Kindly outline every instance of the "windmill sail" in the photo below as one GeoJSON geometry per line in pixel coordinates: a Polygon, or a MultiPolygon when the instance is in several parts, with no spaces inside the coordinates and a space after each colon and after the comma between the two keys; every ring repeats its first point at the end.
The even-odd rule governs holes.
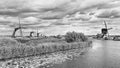
{"type": "Polygon", "coordinates": [[[105,28],[108,29],[107,27],[106,20],[105,22],[104,20],[105,28]]]}
{"type": "Polygon", "coordinates": [[[20,18],[18,16],[19,21],[19,25],[20,31],[20,36],[23,37],[22,29],[20,21],[20,18]]]}
{"type": "Polygon", "coordinates": [[[108,30],[109,30],[107,26],[106,21],[104,21],[105,27],[107,30],[108,37],[109,37],[109,33],[108,30]]]}

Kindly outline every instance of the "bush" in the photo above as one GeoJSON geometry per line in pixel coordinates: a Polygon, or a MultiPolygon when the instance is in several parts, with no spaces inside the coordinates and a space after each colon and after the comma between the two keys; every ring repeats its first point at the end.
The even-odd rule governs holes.
{"type": "Polygon", "coordinates": [[[77,33],[73,31],[74,32],[67,32],[65,36],[65,40],[69,43],[72,42],[76,42],[83,41],[81,42],[86,41],[89,39],[82,33],[77,33]]]}

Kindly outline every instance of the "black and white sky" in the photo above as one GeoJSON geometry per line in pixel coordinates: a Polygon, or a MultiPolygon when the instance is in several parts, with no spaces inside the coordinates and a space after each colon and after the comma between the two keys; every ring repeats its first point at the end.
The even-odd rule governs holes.
{"type": "Polygon", "coordinates": [[[11,35],[15,27],[18,27],[18,16],[21,20],[21,23],[23,27],[26,27],[23,30],[24,35],[26,35],[31,31],[36,31],[36,29],[39,29],[39,32],[46,35],[51,35],[64,34],[69,31],[83,32],[84,33],[87,35],[91,34],[89,35],[100,33],[100,29],[104,27],[103,21],[106,21],[108,25],[108,27],[112,27],[113,29],[108,33],[113,34],[120,34],[120,0],[0,0],[0,35],[11,35]]]}

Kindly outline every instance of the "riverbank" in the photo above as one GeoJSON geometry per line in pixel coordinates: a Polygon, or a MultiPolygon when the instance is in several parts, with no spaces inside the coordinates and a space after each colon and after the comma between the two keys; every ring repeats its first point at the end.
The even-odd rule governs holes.
{"type": "Polygon", "coordinates": [[[36,40],[36,41],[34,40],[27,43],[21,44],[23,43],[19,43],[15,40],[11,39],[2,39],[0,42],[1,42],[0,45],[0,59],[3,60],[15,58],[20,58],[24,57],[35,56],[44,54],[51,53],[55,52],[68,50],[73,49],[82,48],[89,47],[91,43],[91,41],[81,42],[76,42],[68,43],[64,41],[60,41],[59,39],[55,39],[54,38],[55,42],[49,42],[51,41],[47,42],[42,42],[42,44],[40,40],[36,40]],[[57,40],[60,42],[55,41],[57,40]]]}
{"type": "Polygon", "coordinates": [[[24,41],[28,38],[20,37],[22,38],[1,38],[0,41],[0,67],[5,68],[41,68],[41,66],[46,66],[51,63],[54,63],[63,62],[67,59],[69,59],[73,56],[78,54],[79,55],[83,55],[86,50],[87,49],[92,46],[91,45],[92,41],[89,40],[88,37],[86,37],[83,33],[69,32],[64,36],[63,35],[60,39],[60,37],[53,37],[49,36],[51,37],[40,38],[32,39],[30,37],[28,41],[24,41]]]}
{"type": "Polygon", "coordinates": [[[73,58],[73,56],[81,55],[84,54],[85,50],[86,52],[88,48],[92,46],[91,45],[92,41],[76,42],[68,43],[63,40],[58,39],[54,39],[48,40],[49,39],[42,41],[44,40],[33,40],[26,43],[19,43],[15,40],[10,38],[11,39],[6,38],[8,39],[0,39],[0,68],[40,68],[45,66],[49,66],[49,64],[60,63],[61,63],[67,60],[68,58],[69,60],[73,58]]]}
{"type": "Polygon", "coordinates": [[[0,61],[0,67],[3,68],[46,68],[52,66],[54,64],[59,64],[67,60],[71,60],[75,57],[82,55],[86,54],[84,53],[87,52],[90,47],[91,46],[88,47],[87,45],[87,47],[75,49],[65,51],[61,51],[47,54],[35,56],[20,58],[12,59],[4,61],[0,61]]]}

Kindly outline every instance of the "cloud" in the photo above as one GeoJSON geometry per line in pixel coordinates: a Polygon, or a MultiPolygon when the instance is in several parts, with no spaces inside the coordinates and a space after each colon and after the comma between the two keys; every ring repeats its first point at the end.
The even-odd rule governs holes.
{"type": "Polygon", "coordinates": [[[27,18],[23,18],[22,22],[30,24],[31,23],[35,23],[40,21],[38,18],[34,17],[25,17],[27,18]]]}
{"type": "MultiPolygon", "coordinates": [[[[72,25],[76,25],[73,23],[77,23],[79,26],[81,22],[82,23],[87,23],[87,24],[88,28],[89,26],[92,26],[88,24],[89,23],[93,23],[91,22],[98,23],[103,19],[100,18],[119,18],[119,9],[118,9],[120,2],[119,0],[98,0],[100,1],[92,0],[1,0],[0,3],[0,25],[4,26],[8,26],[5,28],[9,28],[12,29],[16,27],[18,27],[18,16],[20,17],[22,26],[26,27],[25,31],[27,32],[28,29],[28,32],[32,30],[35,30],[36,28],[40,28],[45,34],[55,30],[56,31],[51,33],[55,34],[60,33],[57,31],[62,31],[63,33],[67,31],[74,30],[78,30],[79,27],[72,25]],[[66,27],[64,28],[60,29],[62,28],[60,27],[66,27]],[[70,29],[68,28],[71,27],[70,29]],[[106,12],[108,13],[105,13],[106,12]],[[77,14],[78,13],[80,14],[77,14]],[[54,27],[56,28],[53,28],[54,27]],[[64,30],[66,31],[63,31],[64,30]]],[[[89,30],[87,29],[89,28],[85,29],[85,30],[89,30]]],[[[81,27],[80,29],[82,29],[81,27]]],[[[2,30],[1,28],[0,30],[2,30]]]]}
{"type": "Polygon", "coordinates": [[[99,18],[119,18],[120,16],[120,9],[118,7],[117,9],[115,8],[113,9],[109,9],[101,10],[96,16],[99,18]]]}
{"type": "Polygon", "coordinates": [[[38,17],[45,19],[61,18],[65,16],[67,14],[72,14],[78,12],[76,11],[81,11],[92,8],[99,7],[102,5],[104,5],[108,2],[114,1],[112,0],[101,0],[96,2],[96,0],[83,0],[85,1],[81,0],[46,0],[48,1],[44,0],[33,0],[35,1],[29,0],[18,0],[20,1],[12,0],[3,0],[5,1],[0,1],[0,9],[1,9],[0,13],[1,15],[5,15],[16,16],[28,13],[38,13],[40,14],[36,16],[40,16],[38,17]]]}
{"type": "Polygon", "coordinates": [[[75,15],[70,18],[70,20],[76,20],[85,21],[89,21],[91,18],[91,16],[87,14],[83,14],[77,13],[75,15]]]}

